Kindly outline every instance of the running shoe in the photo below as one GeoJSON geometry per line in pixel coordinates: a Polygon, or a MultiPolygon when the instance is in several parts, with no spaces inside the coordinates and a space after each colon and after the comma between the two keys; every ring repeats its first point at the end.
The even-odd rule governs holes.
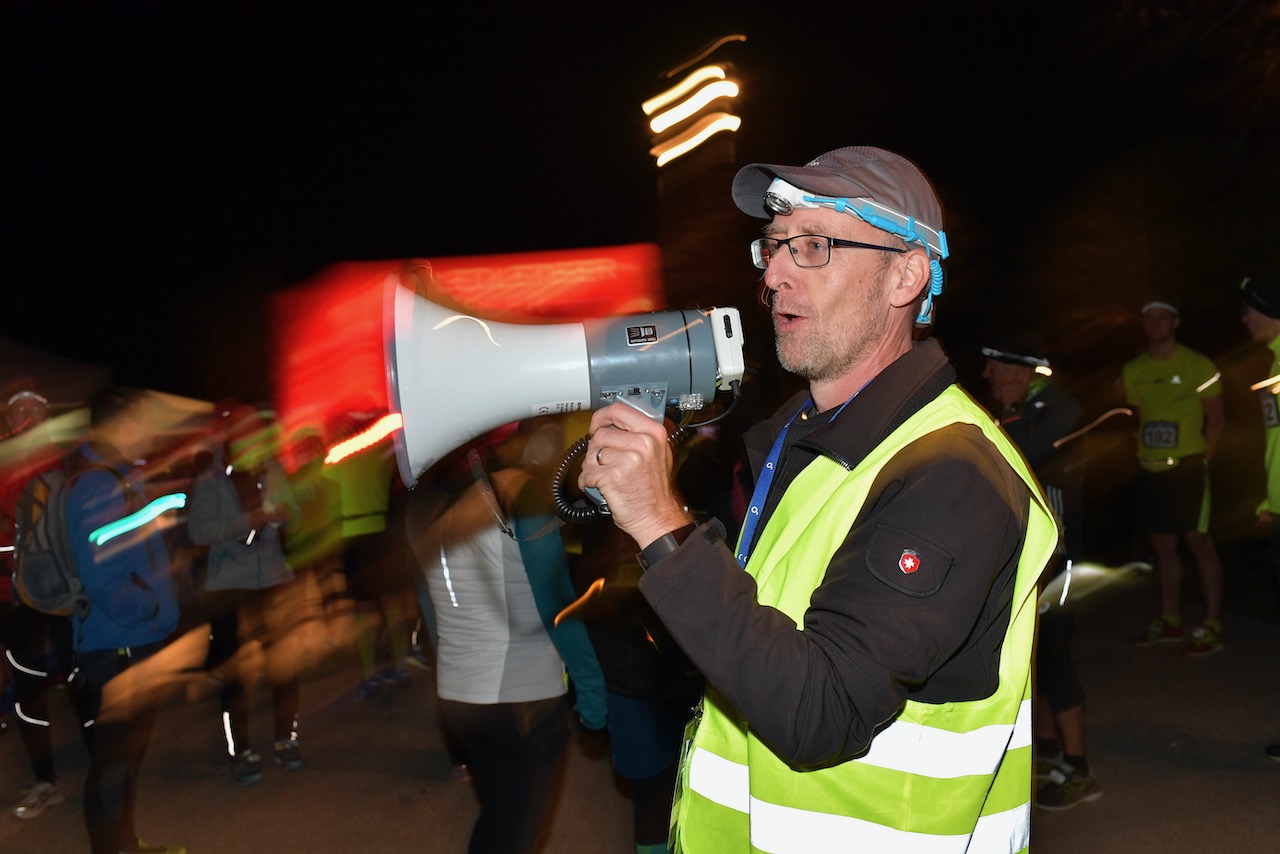
{"type": "Polygon", "coordinates": [[[1192,657],[1203,657],[1220,651],[1224,648],[1221,633],[1206,624],[1192,630],[1190,641],[1182,650],[1185,655],[1192,657]]]}
{"type": "Polygon", "coordinates": [[[420,648],[414,648],[409,654],[406,659],[406,663],[410,665],[429,672],[433,670],[433,663],[430,657],[420,648]]]}
{"type": "Polygon", "coordinates": [[[1055,772],[1062,773],[1065,766],[1064,753],[1060,750],[1053,754],[1045,754],[1037,752],[1034,775],[1035,780],[1050,780],[1055,772]]]}
{"type": "Polygon", "coordinates": [[[21,819],[32,819],[37,817],[48,807],[64,803],[65,796],[59,791],[54,783],[46,782],[39,782],[25,790],[22,800],[14,810],[14,815],[21,819]]]}
{"type": "Polygon", "coordinates": [[[151,845],[138,838],[135,848],[134,847],[121,854],[187,854],[187,850],[185,846],[179,845],[151,845]]]}
{"type": "Polygon", "coordinates": [[[1037,792],[1036,804],[1039,808],[1051,811],[1066,810],[1079,804],[1099,799],[1104,793],[1095,776],[1084,777],[1073,772],[1063,773],[1055,772],[1050,781],[1037,792]]]}
{"type": "Polygon", "coordinates": [[[407,687],[412,684],[412,677],[407,669],[388,667],[379,675],[383,684],[394,687],[401,688],[407,687]]]}
{"type": "Polygon", "coordinates": [[[1137,647],[1148,647],[1163,643],[1181,643],[1185,637],[1185,627],[1180,624],[1176,626],[1172,625],[1163,617],[1157,617],[1148,627],[1145,633],[1131,638],[1131,642],[1137,647]]]}
{"type": "Polygon", "coordinates": [[[274,762],[286,770],[292,771],[301,769],[304,765],[297,739],[290,738],[275,742],[273,749],[274,762]]]}
{"type": "Polygon", "coordinates": [[[261,756],[250,750],[246,749],[232,758],[230,765],[231,773],[236,782],[242,785],[249,785],[263,781],[262,763],[261,756]]]}

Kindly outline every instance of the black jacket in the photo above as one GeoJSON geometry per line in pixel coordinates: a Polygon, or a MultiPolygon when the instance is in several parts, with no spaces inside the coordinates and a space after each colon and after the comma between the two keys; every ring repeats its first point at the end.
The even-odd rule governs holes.
{"type": "MultiPolygon", "coordinates": [[[[665,625],[707,679],[749,722],[753,731],[794,767],[823,767],[863,754],[877,731],[897,715],[908,698],[929,704],[989,697],[997,685],[1000,649],[1009,620],[1014,579],[1023,541],[1030,495],[1027,487],[978,427],[957,423],[914,441],[884,467],[812,597],[801,631],[781,611],[756,604],[754,579],[740,568],[717,523],[705,525],[647,572],[639,586],[665,625]],[[897,562],[904,548],[916,549],[943,576],[935,593],[904,588],[897,562]]],[[[852,467],[915,412],[955,382],[955,373],[936,341],[925,340],[880,373],[837,416],[792,423],[765,511],[764,526],[787,485],[819,453],[852,467]]],[[[756,474],[778,431],[808,400],[802,393],[745,436],[756,474]]]]}

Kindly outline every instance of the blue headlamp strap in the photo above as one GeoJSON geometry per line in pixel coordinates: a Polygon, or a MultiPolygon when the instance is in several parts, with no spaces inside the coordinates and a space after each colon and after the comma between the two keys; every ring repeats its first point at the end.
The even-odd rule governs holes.
{"type": "Polygon", "coordinates": [[[912,216],[905,217],[867,198],[829,197],[804,194],[802,198],[804,202],[817,206],[828,206],[839,212],[854,215],[875,227],[895,235],[910,243],[920,243],[938,257],[930,257],[930,278],[929,287],[915,322],[919,325],[927,325],[932,322],[933,298],[942,294],[943,274],[939,259],[945,260],[949,254],[945,232],[919,223],[912,216]]]}
{"type": "MultiPolygon", "coordinates": [[[[753,546],[756,533],[785,442],[788,431],[794,421],[802,413],[814,405],[811,397],[785,424],[774,442],[762,468],[760,477],[755,486],[744,520],[736,557],[741,567],[745,569],[753,546]]],[[[834,421],[847,405],[858,395],[856,391],[853,396],[838,408],[829,420],[834,421]]]]}
{"type": "Polygon", "coordinates": [[[933,299],[942,293],[944,277],[940,262],[950,256],[945,232],[917,221],[914,217],[906,216],[869,198],[833,197],[811,194],[779,178],[774,178],[766,194],[766,204],[778,213],[789,213],[794,207],[807,208],[830,207],[836,211],[858,217],[870,225],[895,235],[910,243],[920,243],[930,252],[930,282],[916,321],[917,326],[932,323],[933,299]]]}

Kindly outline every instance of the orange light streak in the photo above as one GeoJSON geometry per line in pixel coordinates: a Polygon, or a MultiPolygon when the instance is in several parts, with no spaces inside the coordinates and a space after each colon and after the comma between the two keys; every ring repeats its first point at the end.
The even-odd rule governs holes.
{"type": "Polygon", "coordinates": [[[722,131],[737,131],[741,124],[741,119],[734,115],[723,113],[715,113],[705,117],[691,128],[670,140],[650,149],[650,154],[656,158],[656,163],[659,167],[693,150],[713,135],[722,131]]]}
{"type": "Polygon", "coordinates": [[[330,448],[324,460],[324,464],[334,464],[377,443],[402,427],[402,417],[400,413],[391,413],[381,418],[368,428],[352,437],[336,444],[330,448]]]}
{"type": "Polygon", "coordinates": [[[684,101],[654,117],[650,123],[650,129],[655,133],[660,133],[694,115],[717,98],[733,98],[739,94],[739,86],[734,82],[726,79],[709,84],[684,101]]]}
{"type": "Polygon", "coordinates": [[[708,80],[725,79],[726,74],[723,67],[713,65],[700,68],[693,72],[678,84],[642,103],[642,111],[648,116],[683,97],[700,85],[708,80]]]}

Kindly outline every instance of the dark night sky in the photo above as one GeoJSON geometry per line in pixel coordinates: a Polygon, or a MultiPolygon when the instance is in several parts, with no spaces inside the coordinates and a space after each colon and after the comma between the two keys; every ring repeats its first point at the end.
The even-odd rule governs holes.
{"type": "MultiPolygon", "coordinates": [[[[638,103],[663,87],[657,75],[721,34],[743,32],[749,40],[735,55],[744,88],[737,159],[800,162],[840,144],[878,144],[920,161],[943,195],[956,259],[944,301],[954,325],[939,334],[962,347],[1008,293],[1017,309],[1047,273],[1088,262],[1091,277],[1115,259],[1090,260],[1062,242],[1073,222],[1058,204],[1073,203],[1090,225],[1124,243],[1131,220],[1109,226],[1117,204],[1081,200],[1082,188],[1136,175],[1159,187],[1193,161],[1200,172],[1247,174],[1275,106],[1215,77],[1225,54],[1240,73],[1241,51],[1186,48],[1179,33],[1200,24],[1176,13],[1180,3],[937,3],[872,11],[869,4],[524,4],[350,3],[16,3],[0,8],[0,257],[5,305],[0,333],[57,354],[113,365],[121,381],[201,396],[228,393],[207,377],[211,354],[261,336],[264,297],[335,262],[593,246],[654,240],[655,172],[638,103]],[[1154,151],[1175,159],[1161,178],[1132,166],[1154,151]]],[[[1276,261],[1268,242],[1223,225],[1223,240],[1253,263],[1276,261]]],[[[1222,19],[1220,29],[1266,36],[1242,13],[1222,19]]],[[[1243,209],[1234,197],[1217,202],[1242,216],[1265,195],[1254,186],[1243,209]]],[[[1214,197],[1213,182],[1199,174],[1189,198],[1214,197]]]]}

